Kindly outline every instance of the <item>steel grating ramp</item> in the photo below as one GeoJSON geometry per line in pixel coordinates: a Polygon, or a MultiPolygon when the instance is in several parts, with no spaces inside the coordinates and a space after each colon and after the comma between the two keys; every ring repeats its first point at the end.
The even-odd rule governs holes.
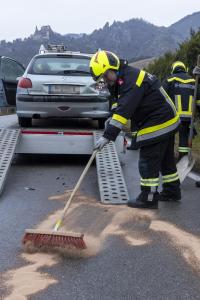
{"type": "MultiPolygon", "coordinates": [[[[109,143],[105,146],[102,151],[98,152],[96,158],[97,171],[101,202],[105,204],[125,204],[129,198],[127,189],[120,164],[114,141],[109,143]]],[[[94,132],[94,144],[98,139],[98,138],[102,136],[102,133],[98,132],[94,132]]]]}
{"type": "Polygon", "coordinates": [[[15,152],[15,148],[17,144],[18,139],[20,135],[20,129],[14,129],[0,128],[0,193],[1,193],[6,179],[7,173],[8,175],[9,168],[11,164],[13,156],[15,152]]]}

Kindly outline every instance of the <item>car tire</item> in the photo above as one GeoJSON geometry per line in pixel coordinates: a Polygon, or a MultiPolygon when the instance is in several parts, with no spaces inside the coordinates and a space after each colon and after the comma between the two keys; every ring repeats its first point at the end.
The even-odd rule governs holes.
{"type": "Polygon", "coordinates": [[[103,119],[98,119],[98,125],[99,129],[104,129],[105,125],[105,121],[108,119],[104,118],[101,118],[103,119]]]}
{"type": "Polygon", "coordinates": [[[18,122],[21,127],[32,127],[32,118],[24,117],[18,117],[18,122]]]}

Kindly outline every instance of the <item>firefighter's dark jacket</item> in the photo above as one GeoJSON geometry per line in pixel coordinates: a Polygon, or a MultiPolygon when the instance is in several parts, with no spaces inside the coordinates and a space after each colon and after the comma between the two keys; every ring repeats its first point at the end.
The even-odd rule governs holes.
{"type": "Polygon", "coordinates": [[[126,65],[120,69],[117,82],[118,90],[118,98],[116,107],[111,120],[104,132],[104,137],[110,140],[114,141],[121,130],[130,118],[133,118],[134,122],[134,127],[138,128],[136,142],[138,146],[140,146],[159,141],[163,139],[176,131],[179,125],[180,120],[174,105],[172,101],[161,85],[156,77],[142,70],[126,65]]]}
{"type": "MultiPolygon", "coordinates": [[[[110,95],[110,99],[109,97],[110,102],[110,106],[111,116],[112,114],[115,110],[117,106],[117,100],[119,96],[119,87],[121,87],[117,84],[113,86],[108,86],[108,88],[110,95]]],[[[126,60],[120,59],[120,63],[121,69],[123,69],[128,65],[128,61],[126,60]]],[[[120,72],[121,74],[121,71],[120,72]]]]}
{"type": "MultiPolygon", "coordinates": [[[[186,121],[190,121],[192,116],[193,104],[195,81],[189,74],[182,70],[178,72],[173,74],[166,79],[165,80],[162,84],[163,87],[173,101],[175,105],[181,120],[186,121]]],[[[200,99],[197,99],[197,103],[196,104],[200,106],[200,99]]]]}

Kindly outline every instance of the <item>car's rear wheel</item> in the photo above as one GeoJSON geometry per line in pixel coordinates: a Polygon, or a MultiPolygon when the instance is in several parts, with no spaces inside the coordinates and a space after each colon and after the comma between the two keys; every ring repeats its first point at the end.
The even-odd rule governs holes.
{"type": "Polygon", "coordinates": [[[99,129],[104,129],[105,125],[105,121],[108,119],[104,118],[101,118],[103,119],[98,119],[98,125],[99,129]]]}
{"type": "Polygon", "coordinates": [[[32,118],[24,117],[18,117],[18,122],[21,127],[31,127],[32,125],[32,118]]]}

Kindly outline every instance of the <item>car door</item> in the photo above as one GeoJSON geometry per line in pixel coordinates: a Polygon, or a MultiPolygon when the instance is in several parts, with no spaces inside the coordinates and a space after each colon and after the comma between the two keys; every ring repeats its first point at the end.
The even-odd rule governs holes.
{"type": "Polygon", "coordinates": [[[6,57],[1,57],[0,73],[1,75],[2,89],[4,93],[5,98],[4,101],[5,106],[15,106],[16,104],[16,94],[17,84],[18,82],[17,78],[22,76],[25,70],[25,68],[18,62],[13,59],[6,57]]]}

